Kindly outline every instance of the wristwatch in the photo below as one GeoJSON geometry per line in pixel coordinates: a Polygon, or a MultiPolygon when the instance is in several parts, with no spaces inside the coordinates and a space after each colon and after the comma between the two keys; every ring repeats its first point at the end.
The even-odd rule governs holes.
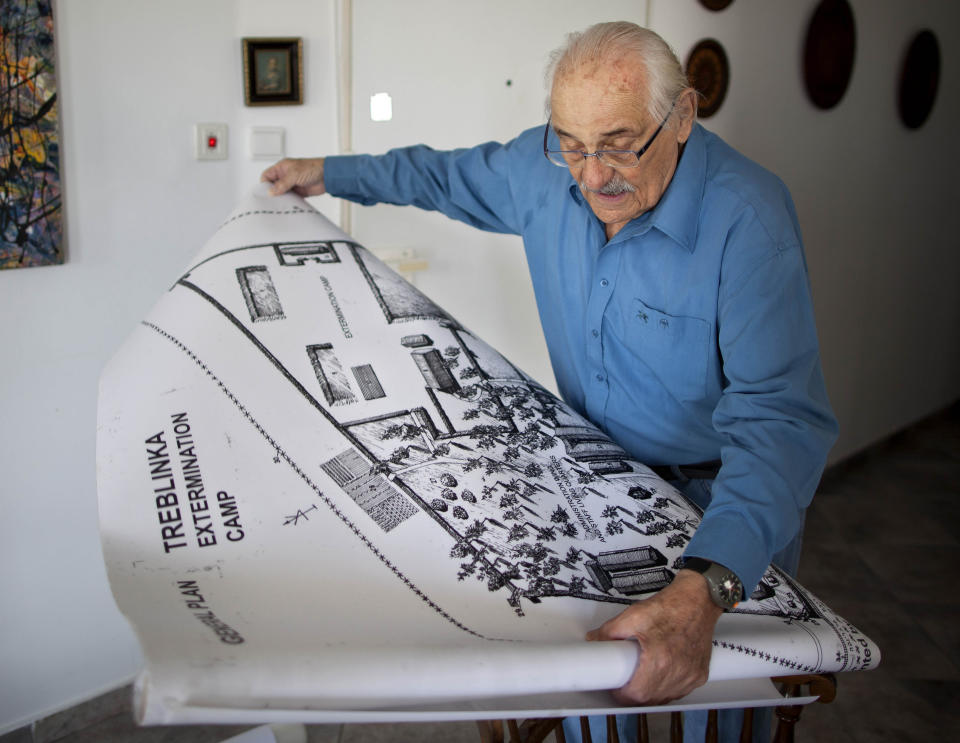
{"type": "Polygon", "coordinates": [[[715,604],[725,610],[733,609],[740,601],[743,595],[743,586],[738,576],[731,570],[717,563],[697,557],[691,557],[684,560],[683,567],[701,573],[707,582],[711,598],[715,604]]]}

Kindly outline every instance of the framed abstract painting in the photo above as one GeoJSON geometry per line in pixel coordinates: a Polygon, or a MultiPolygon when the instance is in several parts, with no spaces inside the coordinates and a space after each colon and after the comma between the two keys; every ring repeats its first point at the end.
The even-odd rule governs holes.
{"type": "Polygon", "coordinates": [[[64,260],[59,138],[53,14],[50,0],[4,0],[0,5],[0,269],[60,264],[64,260]]]}

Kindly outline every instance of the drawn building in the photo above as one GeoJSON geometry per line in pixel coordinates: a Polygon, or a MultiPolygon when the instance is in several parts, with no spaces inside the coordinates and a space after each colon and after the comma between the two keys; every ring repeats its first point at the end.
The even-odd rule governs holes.
{"type": "Polygon", "coordinates": [[[603,475],[623,473],[633,471],[625,461],[629,456],[624,450],[595,428],[586,426],[567,425],[557,427],[555,434],[563,443],[568,456],[579,462],[587,464],[591,471],[603,475]]]}
{"type": "Polygon", "coordinates": [[[403,346],[411,348],[419,348],[434,345],[432,340],[427,334],[416,334],[402,337],[400,342],[403,346]]]}
{"type": "Polygon", "coordinates": [[[332,343],[308,345],[306,350],[317,379],[328,405],[343,405],[355,402],[356,398],[351,388],[349,379],[344,372],[340,361],[334,353],[332,343]]]}
{"type": "Polygon", "coordinates": [[[445,364],[439,351],[435,349],[424,351],[412,351],[411,356],[421,373],[429,388],[444,392],[453,393],[460,389],[460,386],[445,364]]]}
{"type": "Polygon", "coordinates": [[[321,468],[385,531],[390,531],[418,511],[417,507],[401,493],[384,477],[373,470],[370,464],[354,449],[349,449],[322,464],[321,468]]]}
{"type": "Polygon", "coordinates": [[[749,601],[740,605],[739,610],[744,613],[780,616],[803,621],[821,618],[822,614],[816,605],[809,600],[805,592],[788,575],[771,566],[765,573],[751,595],[749,601]]]}
{"type": "Polygon", "coordinates": [[[284,315],[278,294],[267,267],[262,265],[237,268],[236,275],[252,322],[283,319],[284,315]]]}
{"type": "Polygon", "coordinates": [[[338,263],[340,259],[334,247],[334,241],[310,241],[308,242],[286,243],[278,243],[273,246],[278,262],[283,266],[303,266],[306,261],[321,263],[338,263]]]}
{"type": "Polygon", "coordinates": [[[371,364],[366,364],[352,367],[352,371],[363,396],[365,400],[371,400],[385,397],[385,393],[377,376],[371,364]]]}
{"type": "Polygon", "coordinates": [[[665,567],[668,559],[653,546],[645,546],[636,548],[604,552],[599,553],[596,560],[586,560],[585,566],[595,583],[605,591],[614,589],[625,595],[632,595],[657,591],[670,584],[674,577],[672,572],[665,567]]]}

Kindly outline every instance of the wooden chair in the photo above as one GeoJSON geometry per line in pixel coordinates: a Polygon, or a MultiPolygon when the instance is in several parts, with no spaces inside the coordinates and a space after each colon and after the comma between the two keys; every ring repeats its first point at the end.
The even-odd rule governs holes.
{"type": "MultiPolygon", "coordinates": [[[[486,720],[477,722],[482,743],[541,743],[553,732],[557,743],[566,743],[562,727],[562,718],[519,720],[486,720]]],[[[800,696],[818,696],[819,703],[831,703],[836,695],[836,680],[832,674],[778,677],[771,680],[778,685],[785,701],[800,696]]],[[[793,743],[795,728],[804,706],[785,704],[776,707],[775,712],[778,722],[772,743],[793,743]]],[[[682,713],[674,711],[671,715],[670,743],[682,743],[683,735],[682,713]]],[[[716,710],[709,710],[705,743],[718,743],[718,719],[716,710]]],[[[746,709],[744,716],[740,739],[741,743],[749,743],[752,739],[753,709],[746,709]]],[[[650,743],[647,714],[640,714],[638,720],[637,743],[650,743]]],[[[620,743],[614,714],[606,717],[607,723],[607,743],[620,743]]],[[[580,717],[580,724],[583,743],[592,743],[587,717],[580,717]]]]}

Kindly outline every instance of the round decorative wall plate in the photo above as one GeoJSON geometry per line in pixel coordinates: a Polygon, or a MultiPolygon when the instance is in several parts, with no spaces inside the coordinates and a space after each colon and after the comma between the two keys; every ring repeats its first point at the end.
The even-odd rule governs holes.
{"type": "Polygon", "coordinates": [[[853,12],[847,0],[821,0],[814,12],[807,30],[804,52],[804,80],[808,97],[819,109],[830,109],[837,105],[844,96],[852,75],[856,43],[856,33],[853,12]]]}
{"type": "Polygon", "coordinates": [[[729,63],[724,49],[720,43],[713,39],[704,39],[697,43],[689,53],[686,63],[686,73],[692,87],[700,93],[701,97],[698,114],[700,118],[709,118],[718,111],[724,100],[729,84],[729,63]]]}
{"type": "Polygon", "coordinates": [[[719,11],[728,7],[734,0],[700,0],[701,4],[708,9],[714,11],[719,11]]]}
{"type": "Polygon", "coordinates": [[[900,117],[906,127],[916,129],[922,126],[930,114],[937,94],[941,66],[939,46],[936,36],[929,30],[922,30],[914,37],[907,51],[901,70],[898,94],[898,108],[900,117]]]}

